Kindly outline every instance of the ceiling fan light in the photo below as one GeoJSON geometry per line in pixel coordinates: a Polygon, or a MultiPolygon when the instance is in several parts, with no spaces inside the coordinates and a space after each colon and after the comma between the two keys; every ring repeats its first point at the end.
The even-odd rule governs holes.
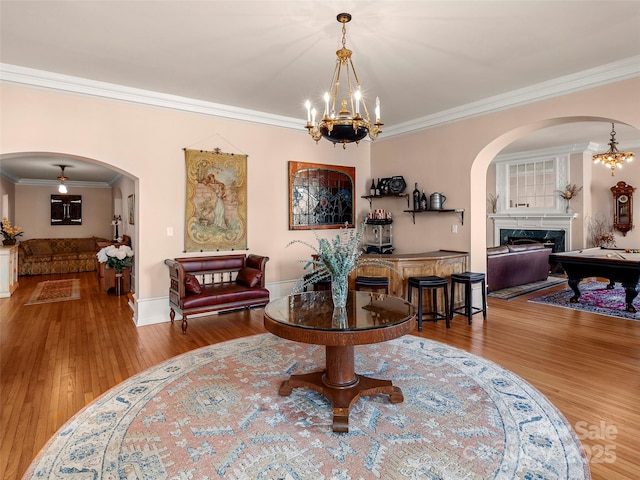
{"type": "Polygon", "coordinates": [[[68,180],[68,179],[69,178],[64,175],[64,171],[67,165],[58,165],[59,168],[60,166],[61,171],[61,175],[56,178],[60,181],[60,183],[58,187],[58,192],[64,194],[68,193],[67,192],[67,188],[64,182],[68,180]]]}

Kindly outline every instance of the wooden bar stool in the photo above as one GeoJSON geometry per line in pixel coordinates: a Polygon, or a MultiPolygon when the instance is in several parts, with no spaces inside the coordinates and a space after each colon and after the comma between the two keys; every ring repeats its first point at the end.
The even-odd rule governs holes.
{"type": "Polygon", "coordinates": [[[389,281],[387,277],[379,277],[357,276],[355,282],[355,290],[368,290],[373,291],[384,290],[384,293],[388,294],[389,281]]]}
{"type": "Polygon", "coordinates": [[[411,304],[413,288],[418,288],[418,309],[417,314],[418,330],[422,332],[422,315],[433,315],[433,321],[440,319],[445,319],[449,323],[448,294],[448,281],[442,277],[434,276],[423,276],[421,277],[409,277],[408,282],[408,300],[411,304]],[[422,312],[423,296],[423,289],[432,291],[432,306],[433,310],[429,312],[422,312]],[[444,315],[438,312],[437,301],[437,292],[441,287],[444,291],[444,315]]]}
{"type": "Polygon", "coordinates": [[[450,321],[455,313],[467,316],[469,325],[472,325],[472,315],[481,312],[483,313],[483,317],[486,321],[486,285],[484,273],[464,272],[451,275],[451,302],[449,310],[449,316],[447,322],[447,328],[450,328],[450,321]],[[482,304],[482,308],[473,306],[472,301],[472,284],[481,283],[482,304]],[[458,283],[464,285],[465,294],[464,305],[454,309],[455,297],[455,287],[458,283]]]}

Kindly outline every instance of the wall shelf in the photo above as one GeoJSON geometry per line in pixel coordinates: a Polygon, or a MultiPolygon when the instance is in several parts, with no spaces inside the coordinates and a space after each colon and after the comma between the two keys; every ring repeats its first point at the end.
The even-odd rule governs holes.
{"type": "Polygon", "coordinates": [[[409,196],[411,196],[407,193],[400,193],[396,194],[389,194],[371,195],[367,195],[361,196],[361,198],[368,199],[370,206],[370,210],[372,207],[372,200],[374,199],[389,198],[406,198],[407,200],[407,207],[409,207],[409,196]]]}
{"type": "Polygon", "coordinates": [[[414,225],[415,223],[415,214],[428,213],[459,213],[461,217],[461,225],[464,225],[464,209],[442,209],[438,210],[404,210],[405,213],[411,213],[413,220],[414,225]]]}

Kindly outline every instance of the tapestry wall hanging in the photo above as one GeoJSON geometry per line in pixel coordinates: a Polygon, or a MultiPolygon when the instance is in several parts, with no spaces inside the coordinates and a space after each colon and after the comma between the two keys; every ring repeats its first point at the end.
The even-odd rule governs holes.
{"type": "Polygon", "coordinates": [[[186,177],[185,252],[195,252],[229,250],[247,250],[247,156],[224,153],[217,149],[212,152],[185,149],[186,177]]]}
{"type": "Polygon", "coordinates": [[[346,225],[353,228],[354,222],[355,202],[354,197],[355,167],[349,167],[289,161],[289,230],[340,228],[346,225]]]}

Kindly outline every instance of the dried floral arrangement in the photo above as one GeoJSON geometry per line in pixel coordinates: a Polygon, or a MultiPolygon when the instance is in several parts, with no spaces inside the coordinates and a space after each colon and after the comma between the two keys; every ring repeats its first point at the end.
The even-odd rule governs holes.
{"type": "Polygon", "coordinates": [[[556,193],[558,193],[562,198],[566,200],[570,200],[575,197],[576,197],[579,192],[583,189],[583,186],[579,187],[578,188],[576,184],[569,184],[563,189],[565,190],[557,190],[556,193]]]}
{"type": "Polygon", "coordinates": [[[591,247],[616,247],[614,228],[610,220],[603,217],[586,217],[586,221],[588,236],[588,240],[591,247]]]}
{"type": "Polygon", "coordinates": [[[489,209],[492,213],[496,213],[497,211],[497,205],[499,197],[499,194],[489,194],[488,199],[487,197],[487,202],[489,209]]]}

